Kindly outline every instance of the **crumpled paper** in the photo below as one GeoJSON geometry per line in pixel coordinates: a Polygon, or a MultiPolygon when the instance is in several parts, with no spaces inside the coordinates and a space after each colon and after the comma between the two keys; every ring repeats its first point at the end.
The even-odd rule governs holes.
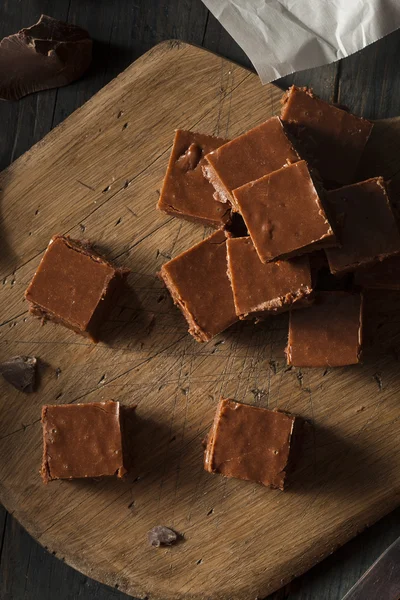
{"type": "Polygon", "coordinates": [[[400,27],[400,0],[203,0],[204,4],[221,23],[246,53],[257,71],[263,83],[267,83],[281,77],[297,71],[330,63],[345,57],[367,46],[400,27]]]}

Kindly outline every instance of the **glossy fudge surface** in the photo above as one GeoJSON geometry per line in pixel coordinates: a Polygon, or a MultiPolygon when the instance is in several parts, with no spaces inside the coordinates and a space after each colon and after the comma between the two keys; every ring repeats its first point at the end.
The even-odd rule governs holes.
{"type": "Polygon", "coordinates": [[[233,191],[238,208],[244,220],[257,252],[262,262],[292,257],[323,247],[327,247],[336,244],[336,239],[321,202],[320,197],[305,161],[300,161],[276,171],[233,191]]]}
{"type": "Polygon", "coordinates": [[[204,177],[202,168],[206,162],[204,156],[227,142],[220,138],[183,130],[177,130],[166,174],[164,180],[157,208],[162,211],[173,216],[216,228],[223,227],[230,219],[230,208],[214,200],[214,189],[210,182],[204,177]]]}
{"type": "Polygon", "coordinates": [[[290,315],[288,344],[286,350],[288,365],[299,367],[331,367],[351,365],[360,362],[362,339],[362,298],[360,294],[337,291],[317,293],[312,306],[306,310],[293,311],[290,315]]]}
{"type": "Polygon", "coordinates": [[[206,471],[240,479],[256,482],[272,488],[284,489],[286,474],[288,468],[295,418],[285,413],[243,404],[227,399],[221,399],[217,409],[212,427],[207,439],[204,462],[204,466],[206,471]]]}
{"type": "Polygon", "coordinates": [[[335,220],[339,239],[341,243],[340,247],[327,249],[326,252],[331,272],[338,273],[355,270],[360,266],[372,264],[400,252],[400,233],[389,200],[384,180],[379,177],[328,192],[326,198],[332,215],[335,220]]]}
{"type": "Polygon", "coordinates": [[[44,319],[59,323],[71,329],[96,341],[98,336],[98,328],[106,317],[113,304],[128,273],[127,270],[119,269],[98,255],[87,245],[64,236],[53,237],[25,294],[30,306],[31,313],[44,319]]]}
{"type": "Polygon", "coordinates": [[[273,117],[210,153],[206,155],[207,163],[204,167],[204,172],[216,190],[216,198],[223,202],[229,202],[237,210],[235,199],[231,191],[249,182],[255,180],[292,162],[298,161],[299,157],[292,144],[286,134],[279,117],[273,117]]]}
{"type": "Polygon", "coordinates": [[[123,461],[123,450],[119,402],[108,401],[83,404],[47,405],[42,408],[43,447],[42,477],[45,482],[56,479],[92,478],[96,477],[117,475],[121,478],[125,472],[123,461]]]}
{"type": "Polygon", "coordinates": [[[270,262],[265,264],[261,262],[250,238],[245,237],[227,239],[228,273],[232,287],[234,297],[236,313],[241,320],[250,317],[260,318],[288,310],[292,308],[307,305],[311,300],[312,289],[310,263],[308,257],[301,257],[285,261],[270,262]]]}
{"type": "Polygon", "coordinates": [[[354,181],[357,168],[365,146],[372,130],[373,125],[365,119],[357,117],[347,111],[321,100],[308,89],[292,86],[284,96],[281,117],[285,125],[294,136],[296,147],[302,157],[318,170],[321,177],[327,182],[335,182],[339,184],[348,184],[354,181]]]}
{"type": "Polygon", "coordinates": [[[217,231],[212,235],[167,263],[161,268],[160,275],[171,295],[174,302],[181,310],[189,325],[189,332],[198,342],[205,342],[224,330],[237,321],[232,291],[227,272],[226,237],[224,231],[217,231]]]}

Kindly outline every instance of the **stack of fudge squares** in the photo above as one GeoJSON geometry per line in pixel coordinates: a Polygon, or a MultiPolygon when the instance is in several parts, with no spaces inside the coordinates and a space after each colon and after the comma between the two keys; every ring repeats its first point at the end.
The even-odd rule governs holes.
{"type": "Polygon", "coordinates": [[[400,265],[400,233],[388,192],[388,184],[381,176],[357,182],[357,170],[373,127],[372,123],[320,99],[309,89],[292,86],[283,97],[281,115],[273,117],[231,141],[182,130],[176,131],[172,152],[157,208],[172,215],[214,227],[217,231],[201,242],[163,265],[160,274],[174,301],[188,321],[190,334],[199,342],[206,342],[239,320],[250,319],[257,321],[285,311],[290,311],[287,351],[287,364],[300,367],[331,367],[355,364],[360,361],[362,346],[362,289],[370,287],[382,288],[400,265]],[[318,284],[319,274],[326,269],[331,282],[325,287],[318,284]],[[198,284],[207,280],[207,287],[198,284]]]}
{"type": "MultiPolygon", "coordinates": [[[[311,367],[344,366],[359,363],[362,346],[362,289],[400,289],[400,234],[388,192],[388,185],[381,176],[357,182],[357,169],[372,129],[372,124],[316,97],[310,90],[293,87],[284,95],[281,117],[275,116],[231,141],[178,129],[158,205],[163,212],[214,228],[216,232],[162,266],[160,275],[188,322],[191,335],[199,342],[206,342],[239,320],[250,319],[257,321],[286,311],[290,312],[287,352],[288,365],[311,367]]],[[[115,303],[129,271],[113,265],[86,243],[54,235],[25,294],[32,314],[62,325],[97,342],[100,327],[115,303]]],[[[109,476],[123,477],[129,466],[129,409],[112,401],[81,404],[47,405],[42,408],[43,442],[42,481],[109,476]]],[[[294,447],[301,431],[301,418],[278,411],[252,406],[221,398],[205,445],[204,468],[209,472],[256,482],[273,488],[284,489],[287,473],[293,465],[294,447]]]]}

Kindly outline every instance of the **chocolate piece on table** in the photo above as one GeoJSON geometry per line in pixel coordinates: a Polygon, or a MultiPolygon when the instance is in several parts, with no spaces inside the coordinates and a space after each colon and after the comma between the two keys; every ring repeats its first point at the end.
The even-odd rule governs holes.
{"type": "Polygon", "coordinates": [[[288,365],[299,367],[335,367],[356,364],[360,362],[362,338],[362,296],[358,294],[339,291],[333,292],[321,292],[316,294],[314,303],[309,309],[290,312],[288,344],[286,349],[286,353],[288,365]]]}
{"type": "Polygon", "coordinates": [[[42,15],[39,21],[33,26],[23,29],[17,33],[3,39],[0,43],[0,98],[6,100],[17,100],[30,93],[66,85],[82,76],[91,63],[92,53],[92,42],[87,31],[77,26],[42,15]]]}
{"type": "Polygon", "coordinates": [[[232,191],[237,188],[251,181],[255,180],[292,162],[298,161],[299,157],[286,134],[279,117],[273,117],[263,123],[222,146],[216,150],[206,155],[206,164],[203,168],[204,173],[216,190],[215,198],[221,202],[227,202],[231,204],[234,210],[238,210],[232,191]]]}
{"type": "Polygon", "coordinates": [[[395,290],[400,290],[400,255],[395,255],[373,265],[358,269],[355,273],[354,280],[356,285],[368,289],[395,290]]]}
{"type": "Polygon", "coordinates": [[[361,266],[374,263],[400,252],[400,233],[389,200],[384,180],[379,176],[368,180],[328,192],[326,198],[329,208],[335,219],[341,246],[337,248],[331,248],[326,250],[329,266],[332,273],[337,273],[355,270],[361,266]]]}
{"type": "Polygon", "coordinates": [[[234,477],[239,479],[253,481],[272,488],[284,489],[286,474],[288,469],[292,439],[296,418],[283,412],[243,404],[227,399],[221,399],[217,409],[212,427],[207,439],[207,443],[204,458],[204,467],[207,472],[218,473],[226,477],[234,477]]]}
{"type": "Polygon", "coordinates": [[[363,151],[374,125],[365,119],[357,117],[348,112],[324,101],[315,96],[310,89],[292,86],[282,98],[283,106],[281,114],[281,118],[284,124],[295,137],[295,144],[302,157],[309,160],[310,164],[318,170],[321,177],[327,182],[335,182],[341,184],[352,183],[363,151]]]}
{"type": "Polygon", "coordinates": [[[118,402],[109,401],[84,404],[47,405],[42,407],[43,445],[42,478],[45,483],[52,480],[59,479],[92,478],[116,475],[121,478],[125,473],[120,406],[118,402]]]}
{"type": "Polygon", "coordinates": [[[224,231],[217,231],[212,235],[162,266],[160,275],[171,295],[174,302],[181,310],[189,325],[189,333],[199,342],[205,342],[224,330],[237,321],[231,286],[227,273],[226,244],[226,237],[224,231]]]}
{"type": "Polygon", "coordinates": [[[244,220],[257,252],[262,262],[292,257],[336,244],[336,239],[305,161],[299,161],[249,183],[233,191],[237,207],[244,220]]]}
{"type": "Polygon", "coordinates": [[[30,305],[30,312],[36,316],[61,324],[70,329],[95,341],[98,339],[98,329],[107,316],[115,302],[129,271],[117,268],[93,251],[88,245],[65,236],[55,236],[51,240],[25,295],[30,305]]]}
{"type": "Polygon", "coordinates": [[[222,228],[229,220],[231,211],[227,206],[214,200],[214,188],[204,176],[201,168],[205,163],[204,155],[225,143],[223,139],[189,131],[177,130],[167,170],[158,203],[157,208],[165,213],[216,228],[222,228]]]}
{"type": "Polygon", "coordinates": [[[36,375],[37,359],[36,357],[22,356],[16,356],[0,364],[0,372],[4,379],[17,389],[24,392],[29,393],[34,392],[36,381],[36,375]]]}
{"type": "Polygon", "coordinates": [[[251,317],[257,318],[285,311],[295,307],[307,306],[311,299],[312,289],[310,265],[308,257],[301,257],[286,261],[280,261],[263,264],[260,260],[252,242],[249,237],[227,239],[228,274],[232,287],[236,312],[240,319],[251,317]]]}
{"type": "Polygon", "coordinates": [[[149,543],[152,546],[156,547],[165,546],[169,546],[174,544],[178,542],[181,537],[180,535],[170,528],[165,526],[160,525],[152,528],[147,534],[149,543]]]}

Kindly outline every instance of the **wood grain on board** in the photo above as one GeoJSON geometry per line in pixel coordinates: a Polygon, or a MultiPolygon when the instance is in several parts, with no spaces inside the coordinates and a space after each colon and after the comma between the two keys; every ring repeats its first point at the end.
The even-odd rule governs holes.
{"type": "MultiPolygon", "coordinates": [[[[283,315],[256,327],[249,323],[239,324],[206,345],[196,344],[186,332],[186,324],[155,276],[162,263],[207,235],[201,227],[155,213],[155,205],[170,151],[174,128],[183,127],[231,138],[278,112],[281,92],[272,85],[262,87],[254,73],[198,48],[175,42],[157,45],[0,175],[2,237],[0,359],[17,354],[36,354],[42,359],[40,391],[26,398],[2,384],[0,411],[0,500],[42,544],[88,575],[142,598],[246,600],[264,596],[310,567],[365,527],[397,506],[400,498],[400,449],[397,442],[399,376],[396,354],[368,355],[363,366],[331,370],[286,370],[283,353],[287,332],[287,319],[283,315]],[[51,235],[57,232],[90,238],[120,265],[131,268],[130,289],[120,301],[104,330],[105,342],[95,346],[65,330],[49,324],[43,327],[28,315],[23,295],[51,235]],[[274,492],[252,484],[211,476],[203,471],[201,441],[209,427],[220,394],[255,404],[289,410],[311,421],[299,470],[287,493],[274,492]],[[125,483],[113,480],[58,482],[43,486],[38,475],[41,451],[40,408],[42,404],[112,399],[138,406],[134,442],[136,457],[135,468],[125,483]],[[146,530],[161,522],[185,534],[185,541],[170,549],[158,551],[146,545],[146,530]]],[[[377,154],[386,177],[399,170],[400,142],[399,123],[394,120],[378,125],[366,157],[365,170],[375,168],[377,154]]]]}

